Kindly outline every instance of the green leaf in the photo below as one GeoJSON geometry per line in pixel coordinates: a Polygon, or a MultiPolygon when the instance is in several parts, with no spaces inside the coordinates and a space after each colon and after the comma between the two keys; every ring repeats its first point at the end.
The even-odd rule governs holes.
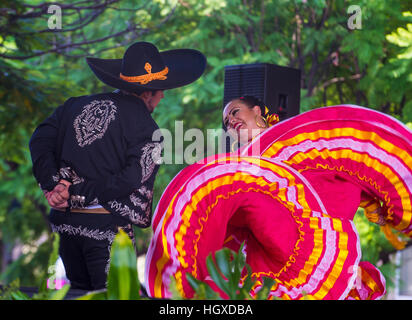
{"type": "Polygon", "coordinates": [[[196,291],[198,291],[202,283],[202,282],[194,277],[189,273],[185,273],[186,278],[191,287],[196,291]]]}
{"type": "Polygon", "coordinates": [[[221,299],[221,298],[218,293],[213,290],[209,285],[195,278],[191,275],[191,274],[187,273],[185,275],[188,282],[192,287],[195,291],[195,294],[194,299],[202,299],[213,300],[217,300],[221,299]]]}
{"type": "Polygon", "coordinates": [[[10,294],[13,300],[30,300],[30,297],[26,294],[20,291],[15,291],[17,292],[11,292],[10,294]]]}
{"type": "Polygon", "coordinates": [[[252,282],[252,276],[251,278],[252,271],[249,265],[246,265],[247,270],[248,272],[246,278],[244,280],[242,289],[247,293],[248,297],[250,292],[254,284],[253,280],[252,282]]]}
{"type": "Polygon", "coordinates": [[[70,288],[70,285],[66,284],[60,289],[59,290],[55,290],[51,291],[47,300],[63,300],[67,293],[70,288]]]}
{"type": "Polygon", "coordinates": [[[140,298],[140,283],[138,279],[137,266],[137,259],[132,242],[126,233],[120,229],[113,242],[111,250],[110,263],[110,267],[108,277],[108,285],[107,287],[108,299],[121,300],[135,300],[140,298]]]}
{"type": "Polygon", "coordinates": [[[226,248],[220,250],[215,253],[215,257],[217,265],[223,275],[228,279],[231,275],[231,271],[230,260],[229,262],[231,255],[230,250],[226,248]]]}
{"type": "Polygon", "coordinates": [[[275,282],[275,280],[271,278],[265,277],[263,279],[263,283],[262,287],[258,292],[256,298],[257,299],[267,299],[269,295],[270,291],[273,286],[275,282]]]}
{"type": "Polygon", "coordinates": [[[218,287],[224,292],[229,295],[230,295],[230,291],[226,281],[227,280],[223,279],[213,260],[211,255],[209,255],[206,259],[206,265],[209,273],[211,277],[218,287]]]}
{"type": "Polygon", "coordinates": [[[94,291],[82,296],[76,298],[76,300],[107,300],[107,291],[105,288],[104,290],[94,291]]]}

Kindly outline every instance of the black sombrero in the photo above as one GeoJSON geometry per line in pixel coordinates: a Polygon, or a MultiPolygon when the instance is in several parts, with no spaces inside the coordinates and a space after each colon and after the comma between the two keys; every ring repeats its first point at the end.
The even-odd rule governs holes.
{"type": "Polygon", "coordinates": [[[140,92],[143,90],[165,90],[180,87],[191,83],[198,79],[204,72],[206,65],[206,58],[201,52],[191,49],[179,49],[160,52],[153,44],[146,42],[136,42],[127,49],[122,59],[112,59],[86,58],[88,65],[99,79],[106,84],[112,87],[132,92],[140,92]]]}

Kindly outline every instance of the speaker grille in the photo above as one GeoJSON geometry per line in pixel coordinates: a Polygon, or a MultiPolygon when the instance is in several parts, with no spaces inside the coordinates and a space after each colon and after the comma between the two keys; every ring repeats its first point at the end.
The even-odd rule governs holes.
{"type": "Polygon", "coordinates": [[[225,69],[224,100],[223,102],[224,106],[231,100],[238,97],[246,95],[252,95],[261,99],[264,100],[265,84],[265,64],[251,64],[249,65],[242,65],[226,66],[225,69]]]}

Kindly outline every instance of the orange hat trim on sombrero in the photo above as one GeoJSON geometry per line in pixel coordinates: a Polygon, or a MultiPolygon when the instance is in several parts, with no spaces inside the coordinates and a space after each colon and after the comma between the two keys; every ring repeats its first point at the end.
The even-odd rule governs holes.
{"type": "Polygon", "coordinates": [[[147,71],[147,74],[136,76],[126,76],[121,73],[119,74],[120,78],[128,82],[138,82],[141,84],[146,84],[151,81],[154,80],[166,80],[167,78],[166,73],[167,75],[169,70],[167,66],[162,70],[159,72],[153,73],[151,72],[152,68],[151,64],[147,62],[146,61],[144,69],[147,71]]]}

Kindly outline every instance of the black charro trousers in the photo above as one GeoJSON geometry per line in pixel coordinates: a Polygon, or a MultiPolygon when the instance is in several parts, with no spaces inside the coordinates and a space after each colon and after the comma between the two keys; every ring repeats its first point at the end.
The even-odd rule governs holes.
{"type": "Polygon", "coordinates": [[[131,238],[134,244],[133,230],[131,224],[119,217],[109,214],[63,212],[52,209],[49,218],[52,230],[60,235],[59,254],[65,267],[66,275],[70,282],[72,289],[91,290],[97,290],[106,288],[107,277],[110,264],[110,253],[112,242],[121,227],[131,238]]]}

